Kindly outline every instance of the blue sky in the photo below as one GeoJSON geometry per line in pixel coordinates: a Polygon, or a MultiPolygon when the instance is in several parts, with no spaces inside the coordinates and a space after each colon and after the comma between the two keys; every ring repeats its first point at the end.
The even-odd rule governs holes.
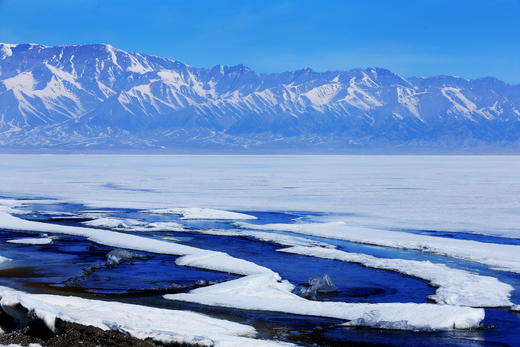
{"type": "Polygon", "coordinates": [[[495,76],[510,83],[520,84],[520,0],[337,0],[188,0],[182,1],[152,0],[0,0],[0,41],[9,43],[30,42],[53,45],[93,43],[109,43],[119,48],[173,58],[194,66],[210,67],[220,63],[230,65],[242,63],[260,72],[276,72],[309,67],[319,71],[375,66],[388,68],[404,76],[450,74],[468,77],[495,76]]]}

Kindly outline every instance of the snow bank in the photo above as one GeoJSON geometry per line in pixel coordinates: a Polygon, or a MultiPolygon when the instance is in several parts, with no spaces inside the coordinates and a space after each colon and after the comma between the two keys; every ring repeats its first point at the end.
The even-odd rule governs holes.
{"type": "Polygon", "coordinates": [[[37,317],[43,320],[50,329],[54,331],[54,325],[57,318],[70,322],[93,326],[106,330],[115,330],[123,332],[140,339],[150,338],[163,343],[183,343],[207,346],[260,346],[279,345],[274,341],[254,340],[256,332],[253,327],[219,319],[212,318],[202,314],[186,311],[170,310],[109,301],[102,301],[54,295],[28,294],[4,287],[0,287],[0,305],[3,310],[14,315],[20,313],[16,305],[20,305],[37,317]]]}
{"type": "Polygon", "coordinates": [[[474,274],[463,270],[454,269],[442,264],[437,264],[426,261],[378,258],[370,255],[346,252],[341,250],[316,247],[306,247],[299,246],[277,250],[281,252],[304,255],[347,262],[359,263],[367,267],[395,271],[429,281],[432,286],[437,287],[435,295],[429,297],[437,303],[444,304],[475,307],[511,307],[510,295],[514,288],[508,284],[504,283],[493,277],[474,274]]]}
{"type": "Polygon", "coordinates": [[[157,222],[149,223],[141,221],[134,219],[128,219],[109,217],[101,217],[103,218],[98,218],[88,221],[81,223],[88,226],[104,228],[108,228],[117,230],[130,231],[146,232],[151,231],[184,231],[185,229],[181,224],[173,222],[157,222]]]}
{"type": "Polygon", "coordinates": [[[156,209],[143,211],[148,213],[165,214],[173,214],[182,216],[181,219],[190,220],[246,220],[257,219],[257,217],[241,213],[219,210],[204,208],[171,208],[167,209],[156,209]]]}
{"type": "Polygon", "coordinates": [[[11,239],[6,241],[6,242],[16,244],[38,245],[46,245],[52,243],[53,239],[51,238],[45,237],[41,237],[43,238],[29,238],[11,239]]]}
{"type": "Polygon", "coordinates": [[[375,304],[313,301],[305,299],[292,293],[293,285],[286,281],[282,281],[278,275],[273,273],[266,274],[252,275],[206,287],[196,289],[186,293],[164,295],[166,299],[198,303],[208,305],[254,310],[281,312],[300,315],[318,316],[348,320],[347,325],[351,325],[404,330],[436,330],[473,328],[478,326],[484,317],[484,309],[446,305],[403,303],[387,303],[375,304]]]}
{"type": "Polygon", "coordinates": [[[474,241],[430,236],[401,232],[350,226],[343,222],[317,223],[277,224],[269,224],[259,225],[241,222],[237,222],[238,227],[259,230],[265,230],[284,231],[327,238],[345,240],[353,242],[397,248],[418,250],[476,262],[492,266],[500,270],[520,273],[520,246],[489,243],[474,241]]]}
{"type": "Polygon", "coordinates": [[[200,268],[227,272],[242,275],[247,275],[267,272],[271,272],[271,270],[248,261],[232,257],[224,253],[218,252],[214,252],[175,243],[112,231],[79,227],[51,224],[25,220],[0,211],[0,228],[11,230],[23,230],[50,233],[57,233],[83,237],[88,239],[93,242],[112,247],[142,251],[154,253],[182,256],[187,255],[195,255],[198,253],[205,256],[199,258],[195,265],[200,268]],[[211,257],[207,256],[209,254],[215,254],[211,257]]]}

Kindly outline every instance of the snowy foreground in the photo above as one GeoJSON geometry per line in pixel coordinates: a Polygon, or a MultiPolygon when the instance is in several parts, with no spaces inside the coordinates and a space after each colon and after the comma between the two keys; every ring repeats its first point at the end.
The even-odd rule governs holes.
{"type": "Polygon", "coordinates": [[[13,317],[19,317],[23,320],[24,313],[19,306],[27,311],[29,316],[42,319],[50,329],[54,330],[55,320],[59,318],[65,321],[98,327],[104,330],[116,330],[141,339],[150,338],[163,343],[187,343],[204,346],[223,345],[259,346],[278,345],[279,343],[253,339],[256,333],[255,329],[249,326],[212,318],[204,315],[191,312],[160,309],[114,302],[90,300],[73,297],[27,294],[0,286],[0,305],[2,309],[13,317]]]}
{"type": "MultiPolygon", "coordinates": [[[[104,181],[89,180],[78,167],[71,168],[69,179],[51,172],[48,186],[36,184],[37,180],[28,173],[7,168],[14,178],[0,177],[0,184],[14,187],[17,173],[29,181],[17,192],[6,192],[2,195],[20,197],[0,200],[0,231],[10,232],[4,239],[6,253],[0,260],[4,269],[16,260],[8,250],[46,252],[70,236],[109,248],[107,266],[118,266],[125,261],[121,249],[170,257],[171,267],[230,276],[222,280],[211,280],[182,291],[164,291],[156,297],[167,305],[198,305],[255,312],[274,313],[337,320],[337,326],[374,328],[389,330],[434,332],[458,329],[482,328],[484,324],[500,324],[485,315],[487,308],[502,312],[520,312],[517,275],[520,271],[520,233],[514,196],[519,192],[512,177],[503,172],[495,196],[485,188],[479,192],[495,204],[481,202],[476,191],[482,182],[470,175],[468,187],[459,186],[465,173],[461,166],[432,186],[433,176],[418,180],[412,171],[400,179],[390,159],[382,158],[388,177],[367,178],[364,171],[344,172],[351,180],[348,192],[335,182],[332,175],[315,167],[321,159],[305,158],[299,172],[290,168],[291,159],[256,158],[285,166],[291,177],[271,171],[258,176],[250,169],[243,172],[235,161],[228,174],[238,173],[235,190],[217,170],[201,173],[208,163],[199,164],[195,173],[190,167],[175,166],[174,180],[161,170],[164,157],[159,158],[149,176],[137,179],[131,165],[123,165],[104,181]],[[266,258],[278,256],[290,265],[292,259],[331,263],[335,266],[356,266],[371,275],[381,271],[403,279],[413,279],[432,286],[420,300],[406,301],[397,296],[385,301],[374,297],[367,301],[341,297],[313,298],[303,295],[301,280],[266,258]],[[243,253],[206,241],[220,238],[227,241],[242,240],[243,253]],[[466,200],[449,200],[453,208],[441,206],[448,193],[432,191],[445,183],[450,195],[466,195],[466,200]],[[183,177],[192,175],[202,186],[193,185],[183,177]],[[32,199],[34,195],[58,198],[53,200],[32,199]],[[511,207],[507,211],[502,204],[502,196],[511,207]],[[215,177],[215,182],[200,178],[215,177]],[[270,253],[263,258],[260,250],[270,253]],[[75,182],[88,182],[78,186],[75,182]]],[[[120,302],[28,293],[0,286],[0,305],[3,311],[14,317],[30,316],[40,318],[52,329],[56,319],[120,331],[139,338],[149,337],[161,342],[187,342],[201,345],[244,346],[285,344],[280,341],[268,340],[252,326],[185,310],[169,309],[120,302]]],[[[478,159],[469,159],[468,167],[478,173],[481,168],[478,159]]],[[[322,160],[337,168],[332,162],[345,158],[335,157],[322,160]]],[[[82,162],[73,156],[72,162],[82,162]]]]}
{"type": "Polygon", "coordinates": [[[427,330],[477,327],[484,317],[484,311],[479,309],[428,304],[349,304],[337,302],[319,302],[307,300],[292,293],[293,286],[288,282],[281,279],[279,275],[266,268],[244,260],[232,257],[224,253],[204,250],[164,241],[110,231],[67,226],[59,226],[24,220],[0,211],[0,228],[4,229],[36,231],[50,233],[58,233],[86,237],[93,242],[121,248],[182,256],[175,261],[177,265],[227,272],[246,276],[240,279],[195,290],[188,294],[166,295],[167,299],[195,302],[210,305],[290,313],[303,315],[320,316],[348,320],[348,325],[366,326],[392,329],[427,330]]]}

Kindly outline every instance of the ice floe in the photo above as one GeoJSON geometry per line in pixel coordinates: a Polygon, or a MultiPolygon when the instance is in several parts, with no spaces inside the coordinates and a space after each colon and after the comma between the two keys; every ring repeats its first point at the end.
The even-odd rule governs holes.
{"type": "Polygon", "coordinates": [[[202,314],[186,311],[162,309],[110,301],[102,301],[56,295],[28,294],[5,287],[0,287],[0,305],[3,311],[18,320],[25,315],[41,319],[50,329],[54,331],[55,320],[59,319],[69,322],[95,326],[104,330],[116,330],[141,339],[149,338],[162,343],[182,343],[206,346],[264,346],[284,344],[275,341],[261,340],[254,339],[256,332],[254,328],[250,326],[210,317],[202,314]],[[27,310],[22,312],[21,307],[27,310]]]}
{"type": "Polygon", "coordinates": [[[134,219],[115,218],[113,217],[102,217],[87,221],[81,223],[92,227],[106,228],[118,230],[131,231],[143,232],[154,231],[184,231],[184,227],[180,224],[175,222],[154,222],[150,223],[134,219]]]}
{"type": "Polygon", "coordinates": [[[53,242],[53,239],[48,237],[42,237],[40,238],[27,238],[11,239],[6,241],[6,242],[16,244],[37,245],[47,245],[53,242]]]}
{"type": "Polygon", "coordinates": [[[246,230],[213,229],[191,229],[185,231],[210,235],[221,236],[249,237],[260,241],[273,243],[285,246],[310,246],[331,247],[335,246],[323,242],[312,240],[306,238],[269,232],[246,230]]]}
{"type": "Polygon", "coordinates": [[[287,281],[282,280],[275,272],[256,275],[252,275],[202,288],[198,288],[186,293],[164,295],[166,299],[192,302],[207,305],[253,310],[281,312],[299,315],[319,316],[346,320],[348,325],[407,330],[436,330],[473,328],[478,326],[484,317],[484,309],[447,305],[404,303],[384,303],[376,304],[333,302],[323,302],[307,300],[291,292],[295,287],[287,281]]]}
{"type": "Polygon", "coordinates": [[[343,222],[315,223],[277,224],[267,224],[261,225],[242,222],[236,222],[239,227],[248,229],[261,230],[284,231],[333,239],[339,239],[353,242],[397,248],[418,250],[476,262],[488,265],[500,270],[520,273],[520,246],[480,242],[476,241],[422,235],[410,233],[351,226],[343,222]]]}
{"type": "Polygon", "coordinates": [[[504,283],[493,277],[475,274],[467,271],[451,268],[443,264],[438,264],[425,261],[380,258],[364,254],[346,252],[341,250],[316,247],[307,247],[297,246],[278,250],[281,252],[304,255],[347,262],[359,263],[367,267],[394,271],[429,281],[431,285],[437,288],[435,295],[429,296],[432,301],[442,304],[476,307],[511,307],[510,295],[514,288],[508,284],[504,283]]]}
{"type": "Polygon", "coordinates": [[[190,220],[246,220],[257,219],[257,217],[251,215],[235,212],[204,208],[171,208],[167,209],[155,209],[143,211],[148,213],[163,214],[171,214],[180,215],[181,219],[190,220]]]}

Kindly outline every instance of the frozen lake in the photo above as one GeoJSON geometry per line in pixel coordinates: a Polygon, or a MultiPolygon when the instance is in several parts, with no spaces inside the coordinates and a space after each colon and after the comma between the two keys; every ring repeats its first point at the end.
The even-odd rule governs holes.
{"type": "Polygon", "coordinates": [[[356,225],[452,231],[479,232],[520,237],[520,157],[514,156],[151,156],[77,155],[0,155],[0,185],[3,195],[52,197],[99,206],[131,208],[150,208],[180,206],[193,206],[245,210],[303,211],[337,213],[356,225]]]}
{"type": "Polygon", "coordinates": [[[520,316],[509,309],[520,301],[517,291],[520,286],[520,157],[510,156],[238,156],[0,155],[0,194],[5,217],[0,216],[0,255],[12,259],[1,264],[0,284],[26,292],[71,295],[171,309],[189,310],[255,327],[259,338],[287,341],[300,344],[354,342],[401,346],[421,343],[436,346],[514,345],[520,338],[520,316]],[[374,309],[360,305],[360,317],[345,313],[355,307],[346,306],[340,313],[321,303],[331,302],[350,304],[431,304],[391,321],[382,309],[380,321],[371,321],[374,309]],[[487,314],[477,329],[445,329],[442,321],[428,323],[429,317],[441,316],[447,306],[464,308],[448,315],[445,322],[465,314],[464,325],[477,317],[481,306],[487,314]],[[309,279],[328,274],[336,287],[335,292],[306,296],[309,279]],[[282,281],[251,292],[256,276],[266,276],[262,283],[274,272],[295,288],[280,287],[269,303],[261,304],[282,281]],[[114,249],[129,249],[135,256],[111,264],[114,249]],[[225,252],[230,258],[209,262],[204,260],[204,252],[225,252]],[[357,321],[356,325],[389,329],[385,330],[337,326],[346,321],[357,321]],[[134,236],[158,241],[160,243],[140,243],[134,236]],[[236,293],[226,300],[225,292],[236,293]]]}

